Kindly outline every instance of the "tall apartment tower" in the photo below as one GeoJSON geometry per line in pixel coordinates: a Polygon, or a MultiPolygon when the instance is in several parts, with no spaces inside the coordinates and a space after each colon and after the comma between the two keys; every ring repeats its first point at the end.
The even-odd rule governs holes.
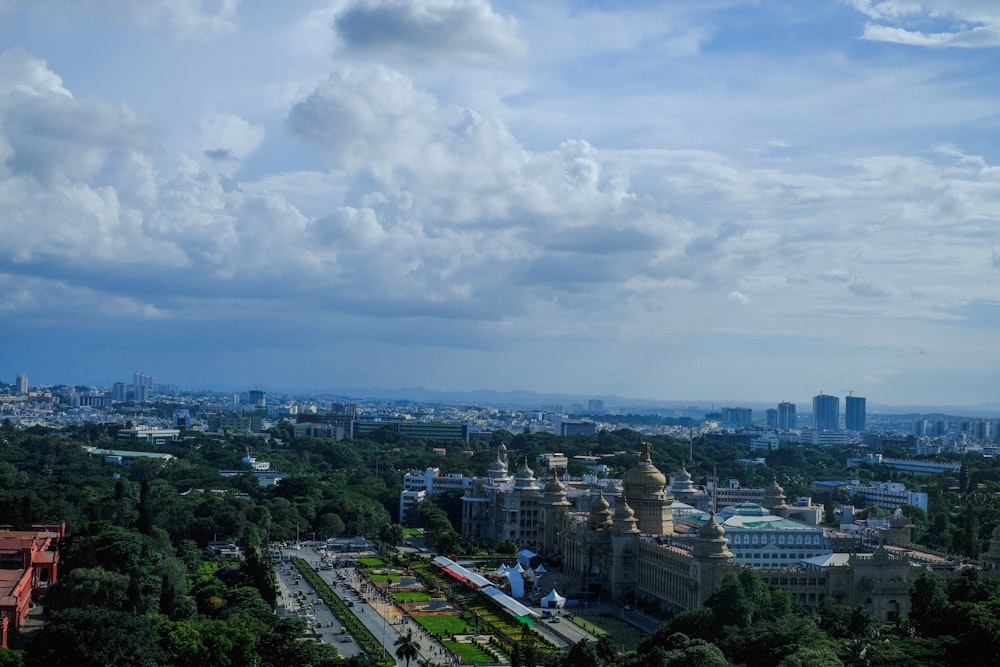
{"type": "Polygon", "coordinates": [[[774,408],[767,408],[765,411],[765,427],[772,428],[778,428],[778,410],[774,408]]]}
{"type": "Polygon", "coordinates": [[[15,385],[17,394],[22,395],[26,395],[28,392],[28,380],[27,375],[23,373],[19,373],[16,377],[15,385]]]}
{"type": "Polygon", "coordinates": [[[721,410],[723,424],[732,425],[738,427],[749,427],[752,423],[752,409],[743,407],[723,407],[721,410]]]}
{"type": "Polygon", "coordinates": [[[839,397],[835,396],[827,395],[821,393],[813,398],[813,428],[820,430],[827,430],[834,431],[839,429],[839,397]]]}
{"type": "Polygon", "coordinates": [[[791,430],[795,429],[797,425],[796,406],[794,403],[786,402],[780,402],[778,405],[778,410],[777,425],[779,429],[787,430],[791,430]]]}
{"type": "Polygon", "coordinates": [[[860,432],[865,431],[866,411],[866,400],[864,397],[848,396],[845,399],[845,426],[846,430],[860,432]]]}
{"type": "Polygon", "coordinates": [[[148,391],[147,393],[151,393],[155,391],[157,387],[157,381],[156,377],[138,371],[134,373],[133,384],[134,388],[137,392],[139,387],[146,387],[148,391]]]}
{"type": "Polygon", "coordinates": [[[127,399],[127,385],[122,382],[117,382],[113,385],[112,394],[112,401],[125,402],[127,399]]]}
{"type": "Polygon", "coordinates": [[[255,408],[266,408],[266,391],[256,389],[248,391],[248,400],[255,408]]]}

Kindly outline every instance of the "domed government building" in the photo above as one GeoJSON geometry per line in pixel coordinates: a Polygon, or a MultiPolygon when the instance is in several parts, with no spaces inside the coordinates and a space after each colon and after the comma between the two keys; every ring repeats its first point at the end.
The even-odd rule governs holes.
{"type": "MultiPolygon", "coordinates": [[[[474,540],[509,541],[540,554],[547,562],[561,565],[563,576],[578,583],[580,590],[600,594],[623,603],[644,599],[678,611],[698,607],[715,591],[726,574],[751,566],[769,583],[785,589],[803,604],[818,604],[828,599],[853,607],[861,604],[882,622],[892,622],[909,614],[909,592],[915,579],[927,568],[950,572],[959,564],[953,557],[919,551],[910,544],[910,528],[904,518],[898,516],[878,547],[859,547],[836,554],[823,528],[785,518],[789,509],[782,489],[776,482],[765,489],[761,503],[739,503],[718,511],[701,512],[674,499],[670,487],[685,493],[691,490],[691,475],[682,469],[669,488],[667,476],[653,464],[650,444],[644,443],[637,462],[619,481],[606,479],[603,488],[568,486],[555,475],[542,483],[523,460],[512,477],[507,470],[506,450],[499,451],[485,478],[476,478],[463,497],[463,537],[474,540]]],[[[1000,537],[990,549],[1000,564],[1000,537]]]]}

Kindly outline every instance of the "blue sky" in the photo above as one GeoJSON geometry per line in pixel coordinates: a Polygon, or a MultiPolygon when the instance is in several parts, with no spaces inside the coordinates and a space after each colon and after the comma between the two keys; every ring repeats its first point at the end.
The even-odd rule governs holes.
{"type": "Polygon", "coordinates": [[[614,3],[361,0],[266,2],[262,0],[0,0],[0,379],[107,384],[140,370],[186,387],[514,389],[637,398],[802,401],[821,391],[862,395],[880,404],[972,404],[996,400],[1000,304],[1000,85],[1000,5],[983,0],[695,1],[614,3]]]}

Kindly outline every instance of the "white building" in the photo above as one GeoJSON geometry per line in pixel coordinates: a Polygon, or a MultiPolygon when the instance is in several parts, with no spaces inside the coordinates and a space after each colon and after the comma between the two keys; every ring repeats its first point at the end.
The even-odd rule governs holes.
{"type": "Polygon", "coordinates": [[[180,431],[177,429],[169,429],[151,426],[140,425],[130,428],[123,428],[118,431],[117,436],[118,440],[135,440],[144,442],[155,445],[165,445],[180,440],[180,431]]]}
{"type": "Polygon", "coordinates": [[[773,431],[763,431],[752,438],[750,442],[750,451],[762,450],[769,451],[779,449],[779,439],[777,434],[773,431]]]}
{"type": "Polygon", "coordinates": [[[873,482],[867,485],[862,485],[854,483],[848,488],[848,493],[863,496],[868,505],[877,505],[885,509],[895,509],[905,504],[916,506],[925,512],[928,510],[928,497],[926,493],[907,490],[904,484],[896,482],[873,482]]]}
{"type": "Polygon", "coordinates": [[[452,490],[462,490],[470,488],[475,478],[466,477],[461,474],[453,473],[442,475],[439,468],[427,468],[424,472],[412,471],[403,476],[403,489],[400,495],[400,523],[404,524],[407,511],[427,496],[446,492],[452,490]]]}
{"type": "MultiPolygon", "coordinates": [[[[797,564],[805,559],[832,553],[828,536],[823,528],[794,521],[775,515],[760,505],[752,503],[741,503],[724,508],[715,514],[715,520],[724,528],[729,548],[734,556],[733,561],[758,569],[763,568],[769,569],[797,564]]],[[[708,522],[709,515],[703,513],[700,523],[708,522]]]]}

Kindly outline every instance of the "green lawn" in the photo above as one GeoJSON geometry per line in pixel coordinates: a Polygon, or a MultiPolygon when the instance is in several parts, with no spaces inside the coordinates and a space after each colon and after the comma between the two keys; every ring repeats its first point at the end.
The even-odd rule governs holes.
{"type": "Polygon", "coordinates": [[[582,616],[577,612],[572,621],[597,637],[608,634],[613,640],[617,649],[623,644],[627,650],[634,650],[647,635],[637,628],[616,617],[602,617],[595,613],[582,616]]]}
{"type": "Polygon", "coordinates": [[[399,602],[425,602],[433,597],[429,593],[425,592],[402,592],[398,593],[393,593],[392,598],[399,602]]]}
{"type": "Polygon", "coordinates": [[[434,615],[432,616],[414,616],[413,619],[425,628],[432,634],[436,635],[455,634],[466,634],[475,631],[467,622],[457,615],[434,615]]]}
{"type": "Polygon", "coordinates": [[[467,664],[476,664],[495,663],[496,659],[490,656],[483,651],[478,644],[448,641],[443,643],[447,648],[457,655],[467,664]]]}
{"type": "Polygon", "coordinates": [[[357,563],[362,566],[368,568],[383,567],[389,564],[385,560],[377,557],[362,557],[357,559],[357,563]]]}
{"type": "Polygon", "coordinates": [[[424,534],[424,530],[420,528],[404,528],[403,531],[405,536],[420,536],[424,534]]]}

